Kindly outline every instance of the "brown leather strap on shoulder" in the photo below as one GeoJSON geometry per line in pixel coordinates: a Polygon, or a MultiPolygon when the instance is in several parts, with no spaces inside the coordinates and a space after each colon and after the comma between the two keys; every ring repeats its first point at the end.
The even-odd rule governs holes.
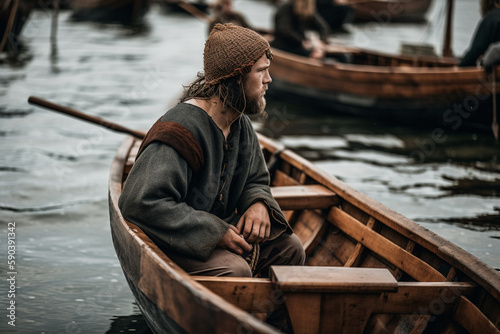
{"type": "Polygon", "coordinates": [[[191,132],[182,125],[176,122],[164,121],[160,118],[147,133],[139,149],[136,159],[149,144],[155,141],[158,141],[168,145],[175,149],[188,163],[194,172],[198,172],[204,165],[204,158],[202,149],[198,142],[191,132]]]}

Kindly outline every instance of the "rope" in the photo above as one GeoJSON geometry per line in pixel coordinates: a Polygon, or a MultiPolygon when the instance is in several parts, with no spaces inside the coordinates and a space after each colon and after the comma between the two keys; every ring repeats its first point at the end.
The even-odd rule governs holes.
{"type": "MultiPolygon", "coordinates": [[[[255,243],[251,245],[253,246],[253,248],[251,253],[245,258],[246,261],[250,267],[252,274],[255,274],[255,272],[259,258],[260,254],[260,244],[255,243]]],[[[240,237],[244,239],[244,236],[240,233],[240,237]]]]}
{"type": "Polygon", "coordinates": [[[248,255],[245,259],[249,265],[253,275],[255,272],[259,258],[260,254],[260,244],[253,244],[253,248],[252,253],[248,255]]]}

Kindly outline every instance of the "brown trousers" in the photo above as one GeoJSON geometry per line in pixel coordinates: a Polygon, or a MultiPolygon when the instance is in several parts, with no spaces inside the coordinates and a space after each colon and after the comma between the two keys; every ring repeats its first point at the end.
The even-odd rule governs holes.
{"type": "MultiPolygon", "coordinates": [[[[173,261],[191,275],[210,276],[252,277],[252,273],[250,267],[243,257],[227,250],[216,248],[212,253],[207,261],[203,261],[176,254],[167,254],[173,261]]],[[[254,274],[258,274],[261,277],[269,277],[269,267],[272,265],[303,265],[305,260],[305,254],[303,246],[299,238],[294,234],[289,235],[284,233],[277,238],[260,245],[260,254],[254,274]]]]}

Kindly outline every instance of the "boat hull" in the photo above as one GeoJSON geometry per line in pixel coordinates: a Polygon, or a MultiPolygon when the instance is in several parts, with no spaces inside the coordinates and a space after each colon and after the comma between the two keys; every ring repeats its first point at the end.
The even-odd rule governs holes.
{"type": "MultiPolygon", "coordinates": [[[[366,64],[331,62],[326,63],[273,49],[273,63],[269,71],[274,81],[269,88],[269,93],[291,101],[318,107],[330,111],[377,119],[387,119],[402,123],[444,125],[454,128],[459,124],[476,127],[483,127],[490,124],[492,119],[491,78],[482,69],[447,66],[422,67],[402,65],[384,65],[378,66],[366,64]]],[[[353,58],[370,56],[362,54],[353,58]]],[[[394,62],[401,61],[394,56],[394,62]]],[[[380,56],[374,53],[373,57],[380,56]]]]}
{"type": "Polygon", "coordinates": [[[73,0],[71,4],[73,11],[71,17],[72,20],[79,21],[87,21],[107,23],[117,23],[127,25],[133,25],[141,22],[142,19],[149,9],[150,5],[150,0],[126,0],[122,1],[116,0],[73,0]]]}

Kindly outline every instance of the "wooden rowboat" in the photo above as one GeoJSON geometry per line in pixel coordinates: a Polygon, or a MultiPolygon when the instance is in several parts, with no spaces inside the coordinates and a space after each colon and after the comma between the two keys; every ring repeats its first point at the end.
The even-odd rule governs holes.
{"type": "Polygon", "coordinates": [[[354,10],[354,21],[376,21],[381,23],[396,22],[421,22],[426,20],[425,16],[433,0],[362,0],[336,0],[338,3],[352,6],[354,10]]]}
{"type": "MultiPolygon", "coordinates": [[[[269,88],[270,93],[296,102],[305,103],[330,110],[377,119],[387,119],[407,123],[420,123],[444,125],[455,129],[465,124],[474,126],[491,123],[492,115],[491,97],[492,87],[491,76],[482,69],[474,67],[456,67],[456,59],[427,56],[399,56],[341,46],[329,45],[329,53],[335,55],[348,55],[352,60],[348,63],[331,61],[326,62],[297,55],[273,48],[273,59],[270,71],[274,83],[269,88]]],[[[500,68],[496,68],[497,79],[500,74],[500,68]]],[[[496,85],[498,94],[500,85],[496,85]]]]}
{"type": "Polygon", "coordinates": [[[145,14],[149,9],[151,0],[72,0],[71,3],[73,10],[71,18],[76,21],[89,21],[109,23],[119,23],[129,25],[139,23],[145,14]]]}
{"type": "Polygon", "coordinates": [[[263,136],[258,136],[267,161],[273,160],[276,168],[271,170],[273,193],[305,247],[307,256],[306,267],[274,266],[272,278],[231,278],[190,276],[165,255],[138,227],[124,220],[118,207],[118,201],[123,185],[134,161],[141,140],[128,137],[120,147],[111,167],[109,190],[109,203],[112,236],[117,255],[134,296],[148,324],[155,333],[277,333],[275,329],[264,322],[265,313],[285,303],[296,334],[309,333],[422,333],[500,333],[500,273],[460,248],[357,191],[290,151],[282,148],[263,136]]]}

